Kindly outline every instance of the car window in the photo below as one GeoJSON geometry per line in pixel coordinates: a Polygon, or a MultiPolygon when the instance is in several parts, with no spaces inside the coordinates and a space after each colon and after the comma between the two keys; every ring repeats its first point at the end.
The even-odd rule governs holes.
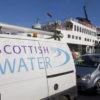
{"type": "Polygon", "coordinates": [[[83,56],[79,57],[79,58],[75,60],[75,64],[76,66],[89,67],[97,67],[98,65],[98,63],[97,62],[92,60],[92,56],[83,56]]]}

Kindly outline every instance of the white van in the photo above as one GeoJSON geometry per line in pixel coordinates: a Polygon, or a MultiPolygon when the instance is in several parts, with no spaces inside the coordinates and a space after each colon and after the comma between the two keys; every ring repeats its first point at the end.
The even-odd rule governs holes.
{"type": "Polygon", "coordinates": [[[69,100],[73,99],[76,95],[77,94],[76,89],[76,73],[73,59],[70,51],[66,43],[64,43],[57,41],[43,39],[33,38],[34,37],[17,36],[0,34],[0,100],[69,100]]]}

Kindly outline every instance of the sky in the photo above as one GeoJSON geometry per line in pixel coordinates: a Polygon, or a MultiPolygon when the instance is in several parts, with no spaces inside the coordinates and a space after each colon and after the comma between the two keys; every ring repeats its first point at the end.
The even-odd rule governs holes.
{"type": "MultiPolygon", "coordinates": [[[[58,19],[62,21],[64,21],[66,19],[80,17],[84,17],[83,4],[84,6],[84,0],[0,0],[0,22],[3,23],[11,24],[16,25],[27,27],[31,27],[36,21],[38,17],[40,22],[40,23],[44,24],[48,22],[49,21],[54,21],[58,19]],[[51,19],[48,15],[47,17],[47,12],[50,12],[52,14],[52,18],[51,19]]],[[[88,17],[94,25],[99,26],[100,26],[100,0],[85,0],[87,9],[88,17]]]]}

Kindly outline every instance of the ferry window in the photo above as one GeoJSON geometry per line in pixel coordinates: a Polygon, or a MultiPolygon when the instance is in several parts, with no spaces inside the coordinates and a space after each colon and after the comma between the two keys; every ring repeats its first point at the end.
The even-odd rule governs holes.
{"type": "Polygon", "coordinates": [[[95,32],[93,32],[93,36],[95,36],[95,32]]]}
{"type": "Polygon", "coordinates": [[[92,35],[94,35],[94,32],[92,32],[92,35]]]}
{"type": "Polygon", "coordinates": [[[80,33],[81,31],[81,26],[80,28],[80,33]]]}
{"type": "Polygon", "coordinates": [[[88,29],[88,34],[90,34],[90,31],[88,29]]]}
{"type": "Polygon", "coordinates": [[[91,32],[91,35],[93,35],[93,32],[91,32]]]}
{"type": "Polygon", "coordinates": [[[85,33],[85,27],[83,30],[83,33],[85,33]]]}
{"type": "Polygon", "coordinates": [[[93,31],[93,36],[95,36],[95,33],[93,31]]]}
{"type": "Polygon", "coordinates": [[[88,34],[88,30],[86,28],[86,34],[88,34]]]}
{"type": "Polygon", "coordinates": [[[84,33],[86,33],[86,29],[84,29],[84,33]]]}
{"type": "Polygon", "coordinates": [[[79,37],[79,40],[81,40],[81,37],[79,37]]]}
{"type": "Polygon", "coordinates": [[[95,32],[93,32],[93,36],[95,36],[95,32]]]}
{"type": "Polygon", "coordinates": [[[72,35],[72,39],[74,39],[74,35],[72,35]]]}
{"type": "Polygon", "coordinates": [[[71,22],[66,22],[66,30],[72,30],[73,28],[73,23],[71,22]]]}
{"type": "Polygon", "coordinates": [[[83,29],[83,33],[85,33],[85,29],[83,29]]]}
{"type": "Polygon", "coordinates": [[[89,30],[87,30],[87,34],[89,34],[89,30]]]}
{"type": "Polygon", "coordinates": [[[93,31],[91,31],[91,35],[93,35],[93,31]]]}
{"type": "Polygon", "coordinates": [[[82,29],[82,33],[84,33],[84,29],[82,29]]]}
{"type": "Polygon", "coordinates": [[[97,43],[96,39],[95,42],[96,43],[97,43]]]}
{"type": "Polygon", "coordinates": [[[68,34],[68,38],[71,38],[71,35],[68,34]]]}
{"type": "Polygon", "coordinates": [[[90,35],[92,35],[92,31],[89,32],[91,32],[90,35]]]}
{"type": "Polygon", "coordinates": [[[91,31],[89,31],[89,35],[91,35],[91,31]]]}
{"type": "Polygon", "coordinates": [[[79,31],[79,27],[77,25],[77,31],[79,31]]]}
{"type": "Polygon", "coordinates": [[[74,25],[74,31],[76,31],[76,25],[74,25]]]}
{"type": "Polygon", "coordinates": [[[94,36],[96,36],[96,32],[94,32],[94,36]]]}
{"type": "Polygon", "coordinates": [[[31,34],[27,34],[27,37],[31,37],[31,34]]]}
{"type": "Polygon", "coordinates": [[[89,41],[89,39],[86,40],[89,41]]]}
{"type": "Polygon", "coordinates": [[[78,36],[76,36],[76,39],[78,39],[78,36]]]}

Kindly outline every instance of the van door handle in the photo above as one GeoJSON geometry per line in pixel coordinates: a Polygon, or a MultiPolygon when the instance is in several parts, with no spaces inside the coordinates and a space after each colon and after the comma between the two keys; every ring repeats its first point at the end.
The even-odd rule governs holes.
{"type": "Polygon", "coordinates": [[[54,90],[58,90],[59,86],[57,83],[55,84],[54,85],[54,90]]]}

